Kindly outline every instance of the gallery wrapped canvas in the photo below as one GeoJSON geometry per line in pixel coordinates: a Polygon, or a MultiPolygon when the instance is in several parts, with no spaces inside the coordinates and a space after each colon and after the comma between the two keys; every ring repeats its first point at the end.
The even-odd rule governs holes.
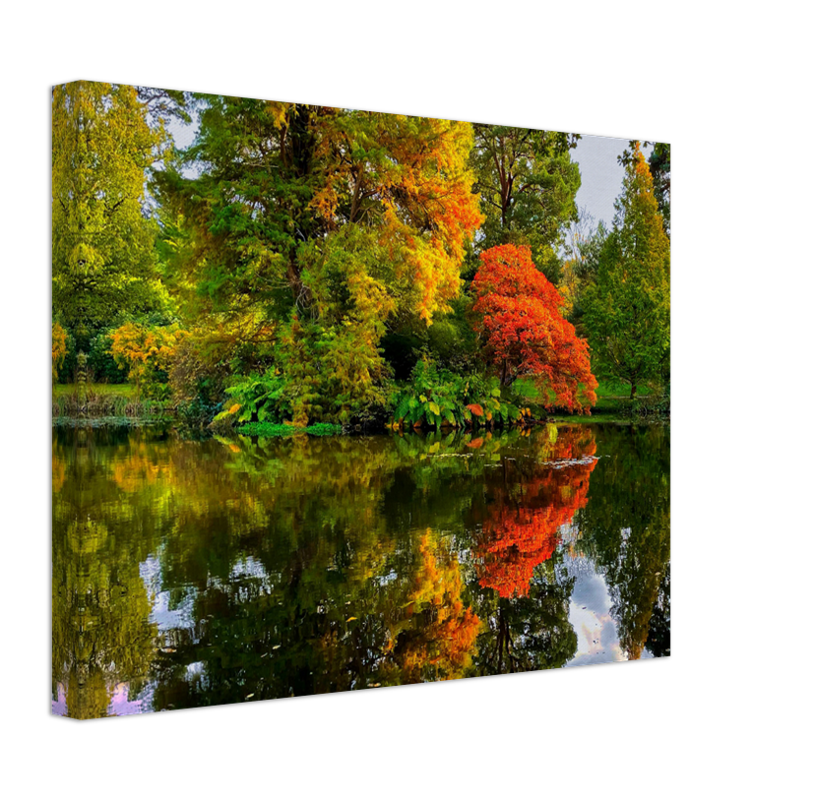
{"type": "Polygon", "coordinates": [[[670,651],[670,147],[664,143],[77,80],[52,91],[52,491],[52,711],[83,719],[667,656],[670,651]]]}

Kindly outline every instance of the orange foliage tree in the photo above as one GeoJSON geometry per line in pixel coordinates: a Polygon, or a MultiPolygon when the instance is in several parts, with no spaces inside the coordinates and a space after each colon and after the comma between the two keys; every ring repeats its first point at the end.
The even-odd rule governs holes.
{"type": "Polygon", "coordinates": [[[588,411],[596,402],[597,382],[591,371],[588,343],[576,335],[574,327],[560,314],[563,301],[557,290],[534,265],[529,247],[508,244],[491,248],[480,255],[481,265],[473,281],[473,289],[476,299],[474,310],[477,315],[476,330],[482,338],[489,359],[498,370],[503,384],[508,386],[519,376],[533,376],[543,391],[546,408],[560,407],[579,412],[588,411]]]}

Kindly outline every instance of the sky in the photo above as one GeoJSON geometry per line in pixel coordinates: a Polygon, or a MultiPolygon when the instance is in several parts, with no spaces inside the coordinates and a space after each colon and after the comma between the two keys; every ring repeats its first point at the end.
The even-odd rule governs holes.
{"type": "MultiPolygon", "coordinates": [[[[614,215],[614,201],[621,191],[624,172],[624,168],[616,161],[628,144],[628,139],[584,135],[572,152],[572,157],[580,166],[582,185],[576,197],[578,209],[585,208],[593,218],[592,229],[602,220],[610,228],[614,215]]],[[[643,148],[643,152],[647,158],[652,148],[648,146],[643,148]]]]}

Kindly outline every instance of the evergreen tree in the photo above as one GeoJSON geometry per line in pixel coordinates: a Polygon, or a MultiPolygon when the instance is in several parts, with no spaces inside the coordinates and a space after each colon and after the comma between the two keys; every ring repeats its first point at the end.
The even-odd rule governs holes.
{"type": "Polygon", "coordinates": [[[626,170],[623,192],[615,204],[616,212],[613,230],[606,240],[599,256],[594,283],[586,289],[583,305],[583,323],[588,334],[595,372],[601,377],[612,377],[630,384],[632,400],[639,385],[648,380],[669,379],[670,341],[670,246],[654,194],[651,173],[637,142],[626,170]]]}

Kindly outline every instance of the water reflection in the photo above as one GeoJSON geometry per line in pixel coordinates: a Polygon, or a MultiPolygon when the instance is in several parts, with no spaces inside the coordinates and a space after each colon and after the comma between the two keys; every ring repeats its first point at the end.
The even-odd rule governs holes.
{"type": "Polygon", "coordinates": [[[56,429],[53,440],[53,711],[85,718],[501,673],[670,653],[670,618],[668,429],[550,426],[531,432],[479,436],[446,435],[318,439],[187,441],[157,430],[56,429]]]}

